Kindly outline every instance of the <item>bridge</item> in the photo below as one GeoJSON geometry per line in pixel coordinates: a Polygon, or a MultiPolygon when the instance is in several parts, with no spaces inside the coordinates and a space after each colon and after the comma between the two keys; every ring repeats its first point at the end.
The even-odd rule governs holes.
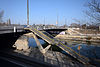
{"type": "Polygon", "coordinates": [[[0,26],[0,34],[11,33],[22,32],[24,30],[24,26],[0,26]]]}
{"type": "MultiPolygon", "coordinates": [[[[4,26],[0,26],[0,38],[1,46],[0,46],[2,50],[2,48],[6,48],[7,46],[7,48],[12,46],[12,44],[14,44],[17,39],[22,35],[26,33],[31,32],[31,31],[23,29],[27,26],[22,25],[24,26],[20,25],[7,25],[9,26],[6,25],[4,26]],[[7,45],[4,45],[5,44],[7,45]]],[[[48,34],[44,31],[46,31],[50,34],[54,34],[56,35],[60,33],[61,31],[62,31],[64,30],[53,29],[49,30],[51,29],[44,29],[46,30],[43,29],[41,30],[39,31],[41,31],[46,34],[48,34]],[[59,32],[59,33],[55,34],[56,33],[53,31],[59,32]],[[52,31],[54,32],[51,32],[52,31]]],[[[53,37],[50,35],[49,35],[49,36],[53,37]]]]}
{"type": "Polygon", "coordinates": [[[53,37],[53,36],[48,33],[44,31],[40,31],[32,27],[26,28],[25,28],[22,26],[7,26],[5,27],[1,27],[0,30],[0,40],[1,44],[0,48],[11,47],[13,43],[14,45],[15,42],[18,38],[19,37],[24,34],[28,32],[33,32],[33,36],[36,41],[37,45],[39,48],[40,51],[42,51],[40,52],[44,54],[46,51],[47,53],[47,51],[50,47],[52,45],[56,45],[57,46],[66,52],[74,58],[76,58],[76,59],[84,64],[89,64],[90,60],[88,58],[81,55],[76,52],[68,46],[63,43],[63,42],[58,40],[54,38],[53,37]],[[43,48],[39,42],[37,37],[36,36],[40,37],[41,38],[50,44],[51,45],[48,45],[44,50],[43,48]]]}
{"type": "Polygon", "coordinates": [[[36,36],[37,35],[38,36],[47,42],[52,45],[56,45],[57,46],[66,52],[73,57],[76,58],[76,59],[84,64],[89,64],[90,60],[88,58],[81,55],[76,52],[72,49],[66,45],[61,42],[63,41],[60,41],[54,38],[49,37],[48,35],[51,35],[49,34],[45,35],[45,34],[38,30],[32,27],[28,28],[25,28],[25,30],[29,30],[33,32],[34,33],[33,36],[36,41],[37,45],[42,53],[45,53],[47,50],[48,48],[49,50],[50,45],[48,46],[44,49],[43,49],[36,36]],[[45,50],[46,48],[46,51],[45,50]]]}
{"type": "Polygon", "coordinates": [[[44,28],[46,29],[41,29],[38,31],[45,31],[51,35],[54,36],[58,35],[60,32],[67,30],[67,28],[44,28]]]}
{"type": "Polygon", "coordinates": [[[8,25],[10,26],[4,25],[6,26],[0,26],[0,50],[6,48],[11,48],[12,44],[14,44],[19,37],[24,34],[30,31],[24,30],[24,26],[14,25],[8,25]]]}

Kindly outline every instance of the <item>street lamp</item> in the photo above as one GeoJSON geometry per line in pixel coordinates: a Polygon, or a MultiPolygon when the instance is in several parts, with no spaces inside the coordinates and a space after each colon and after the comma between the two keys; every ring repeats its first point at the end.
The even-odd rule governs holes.
{"type": "Polygon", "coordinates": [[[29,0],[27,0],[27,26],[29,26],[29,0]]]}

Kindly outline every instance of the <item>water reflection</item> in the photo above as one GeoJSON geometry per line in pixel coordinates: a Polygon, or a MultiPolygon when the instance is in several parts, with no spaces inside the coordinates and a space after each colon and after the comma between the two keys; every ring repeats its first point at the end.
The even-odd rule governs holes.
{"type": "MultiPolygon", "coordinates": [[[[28,40],[30,48],[31,47],[36,47],[37,45],[34,39],[33,38],[29,38],[28,40]]],[[[42,44],[46,43],[43,41],[45,40],[40,39],[39,38],[39,42],[42,44]]]]}
{"type": "Polygon", "coordinates": [[[100,47],[98,46],[91,45],[83,44],[78,44],[77,46],[76,44],[73,48],[72,46],[72,49],[79,53],[80,51],[80,54],[90,58],[100,59],[100,47]],[[79,50],[77,49],[79,45],[82,45],[80,46],[83,47],[79,50]]]}
{"type": "MultiPolygon", "coordinates": [[[[97,46],[100,44],[93,44],[90,42],[74,41],[66,41],[68,46],[69,46],[74,50],[82,55],[87,57],[90,58],[100,59],[100,46],[97,46]],[[81,47],[81,49],[79,51],[78,48],[79,44],[81,47]]],[[[33,38],[29,38],[28,42],[29,40],[29,46],[32,47],[36,47],[37,46],[35,40],[33,38]]],[[[40,43],[43,44],[45,43],[45,41],[41,39],[39,39],[40,43]]],[[[63,51],[63,53],[64,53],[64,52],[63,51]]]]}

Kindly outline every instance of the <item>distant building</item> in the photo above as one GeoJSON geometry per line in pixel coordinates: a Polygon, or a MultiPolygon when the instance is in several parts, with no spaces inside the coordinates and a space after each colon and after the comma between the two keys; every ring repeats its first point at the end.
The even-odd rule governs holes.
{"type": "Polygon", "coordinates": [[[73,23],[68,27],[73,28],[80,28],[80,25],[76,23],[73,23]]]}

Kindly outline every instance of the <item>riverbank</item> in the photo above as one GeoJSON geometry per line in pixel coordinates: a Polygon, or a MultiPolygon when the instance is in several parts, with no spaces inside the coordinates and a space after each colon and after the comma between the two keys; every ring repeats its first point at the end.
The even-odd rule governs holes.
{"type": "MultiPolygon", "coordinates": [[[[38,60],[44,62],[49,63],[53,65],[56,65],[58,67],[96,67],[92,65],[85,65],[68,56],[56,51],[54,51],[48,50],[44,55],[40,52],[38,48],[29,48],[29,49],[25,51],[15,50],[14,51],[14,52],[18,52],[17,53],[25,55],[32,58],[36,58],[38,60]]],[[[35,59],[33,59],[33,60],[34,60],[35,59]]]]}
{"type": "MultiPolygon", "coordinates": [[[[14,50],[14,52],[19,53],[19,54],[22,54],[29,57],[37,58],[39,60],[44,62],[47,62],[47,63],[53,64],[53,65],[59,65],[60,67],[66,67],[66,66],[70,66],[70,67],[87,67],[87,65],[85,65],[81,63],[79,61],[77,61],[75,59],[69,56],[68,54],[67,55],[62,54],[62,52],[61,53],[57,51],[48,50],[45,54],[43,54],[39,50],[38,48],[31,47],[27,49],[23,49],[23,47],[22,47],[22,50],[18,50],[18,49],[14,50]]],[[[19,38],[21,40],[23,41],[24,38],[27,39],[27,37],[24,36],[23,37],[19,38]]],[[[21,44],[21,45],[23,44],[24,46],[26,43],[24,44],[23,43],[22,44],[20,43],[19,44],[21,44]]],[[[88,65],[88,67],[92,65],[88,65]]],[[[34,43],[32,43],[34,45],[34,43]]],[[[27,40],[26,40],[27,41],[27,40]]],[[[17,43],[18,44],[18,43],[17,43]]],[[[18,46],[19,47],[19,46],[18,46]]]]}
{"type": "Polygon", "coordinates": [[[55,38],[62,40],[71,40],[82,41],[91,42],[95,42],[100,43],[100,31],[93,30],[87,29],[71,28],[67,28],[69,29],[65,31],[65,34],[58,34],[55,38]]]}
{"type": "Polygon", "coordinates": [[[86,41],[89,42],[87,41],[94,42],[100,43],[100,36],[93,36],[81,35],[68,35],[64,34],[66,35],[57,35],[55,38],[62,40],[71,40],[82,41],[86,41]]]}

